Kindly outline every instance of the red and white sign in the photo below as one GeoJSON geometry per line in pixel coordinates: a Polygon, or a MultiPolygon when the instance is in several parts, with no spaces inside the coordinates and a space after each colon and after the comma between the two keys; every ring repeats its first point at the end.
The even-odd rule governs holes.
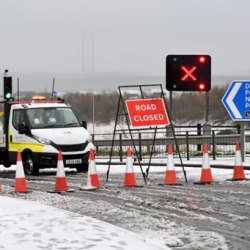
{"type": "Polygon", "coordinates": [[[139,127],[157,126],[164,125],[169,125],[169,120],[165,107],[163,100],[164,99],[143,99],[141,100],[127,100],[126,103],[127,108],[129,115],[132,127],[136,128],[139,127]]]}

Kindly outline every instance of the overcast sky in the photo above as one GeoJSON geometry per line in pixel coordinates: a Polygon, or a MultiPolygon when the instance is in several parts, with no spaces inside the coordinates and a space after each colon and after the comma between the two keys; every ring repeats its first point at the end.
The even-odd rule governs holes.
{"type": "Polygon", "coordinates": [[[165,75],[165,59],[168,54],[208,54],[212,56],[213,75],[250,74],[250,0],[245,0],[0,0],[0,28],[1,32],[0,47],[0,70],[8,69],[13,72],[26,73],[40,72],[63,73],[75,73],[104,72],[121,73],[141,75],[165,75]]]}

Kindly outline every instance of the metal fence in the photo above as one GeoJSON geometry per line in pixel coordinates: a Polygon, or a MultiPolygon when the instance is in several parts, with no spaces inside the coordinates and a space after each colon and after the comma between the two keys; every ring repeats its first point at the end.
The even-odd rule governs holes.
{"type": "MultiPolygon", "coordinates": [[[[174,128],[177,141],[182,157],[189,159],[197,157],[202,157],[203,153],[203,145],[206,143],[208,147],[209,155],[215,159],[219,157],[225,157],[234,156],[235,152],[235,146],[237,141],[240,141],[240,128],[235,126],[220,126],[212,127],[207,130],[207,127],[195,126],[177,126],[174,128]]],[[[178,153],[176,149],[175,141],[173,136],[172,129],[168,128],[158,129],[156,135],[153,151],[152,158],[165,158],[168,150],[168,146],[171,145],[173,150],[174,157],[178,157],[178,153]]],[[[136,134],[133,130],[132,135],[136,149],[141,159],[149,159],[152,148],[154,135],[154,131],[138,131],[136,134]]],[[[131,147],[132,152],[135,156],[135,152],[130,135],[128,131],[124,131],[123,133],[115,134],[112,158],[116,158],[122,160],[126,158],[127,148],[131,147]]],[[[92,136],[93,142],[95,146],[95,157],[101,159],[108,159],[110,155],[112,142],[113,134],[96,134],[92,136]]],[[[250,156],[250,133],[246,129],[245,144],[245,150],[246,156],[250,156]]]]}

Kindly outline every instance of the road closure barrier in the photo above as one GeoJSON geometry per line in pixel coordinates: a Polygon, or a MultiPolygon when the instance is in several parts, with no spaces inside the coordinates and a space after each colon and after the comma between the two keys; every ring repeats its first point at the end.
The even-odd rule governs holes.
{"type": "Polygon", "coordinates": [[[200,182],[194,182],[194,184],[208,184],[212,182],[214,182],[211,171],[209,160],[209,156],[207,148],[207,144],[204,144],[203,153],[203,159],[202,166],[201,177],[200,182]]]}
{"type": "Polygon", "coordinates": [[[96,166],[95,161],[93,149],[91,147],[90,152],[89,167],[88,171],[88,175],[87,186],[83,186],[79,189],[82,190],[94,190],[100,187],[100,185],[98,175],[96,170],[96,166]]]}
{"type": "Polygon", "coordinates": [[[69,189],[67,185],[67,181],[66,180],[64,167],[63,158],[61,151],[59,151],[58,158],[57,169],[56,182],[54,191],[52,190],[47,192],[52,193],[59,193],[63,191],[69,192],[73,192],[76,190],[72,189],[69,189]]]}
{"type": "Polygon", "coordinates": [[[14,192],[28,193],[30,191],[28,191],[26,182],[25,177],[23,166],[21,155],[20,151],[19,153],[18,151],[17,156],[16,174],[15,179],[15,187],[14,192]]]}

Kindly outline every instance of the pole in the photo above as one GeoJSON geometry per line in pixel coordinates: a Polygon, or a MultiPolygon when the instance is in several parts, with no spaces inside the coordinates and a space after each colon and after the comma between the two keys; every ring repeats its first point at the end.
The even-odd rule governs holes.
{"type": "Polygon", "coordinates": [[[208,122],[209,112],[209,91],[207,91],[206,94],[206,122],[208,122]]]}
{"type": "Polygon", "coordinates": [[[169,98],[170,106],[169,104],[170,108],[170,118],[172,121],[172,91],[169,91],[169,95],[170,93],[169,98]]]}
{"type": "Polygon", "coordinates": [[[52,91],[52,99],[51,99],[53,102],[54,98],[53,96],[54,92],[54,88],[55,82],[55,78],[53,78],[52,91]]]}
{"type": "Polygon", "coordinates": [[[243,121],[241,124],[241,128],[240,141],[240,145],[242,160],[242,162],[245,162],[245,124],[243,121]]]}
{"type": "Polygon", "coordinates": [[[19,78],[17,78],[17,89],[18,101],[19,103],[19,78]]]}
{"type": "Polygon", "coordinates": [[[94,99],[94,90],[93,93],[93,134],[95,133],[94,122],[95,124],[94,113],[95,106],[94,99]]]}

